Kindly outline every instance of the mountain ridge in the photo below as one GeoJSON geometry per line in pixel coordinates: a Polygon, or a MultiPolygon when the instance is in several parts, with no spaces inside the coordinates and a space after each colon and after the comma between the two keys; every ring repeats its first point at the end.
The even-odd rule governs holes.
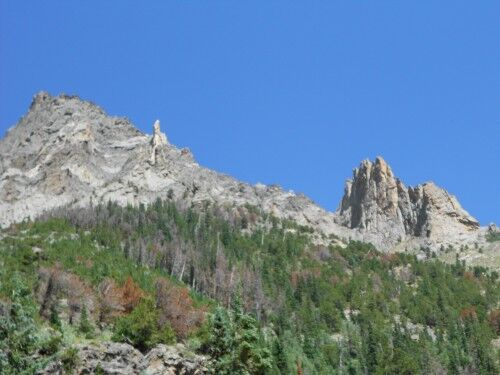
{"type": "Polygon", "coordinates": [[[288,218],[315,229],[317,241],[324,241],[323,237],[333,235],[346,241],[353,239],[372,243],[382,250],[425,247],[437,248],[442,245],[484,243],[487,230],[463,209],[456,198],[431,182],[408,188],[396,177],[386,162],[379,156],[373,162],[365,160],[354,170],[352,182],[347,181],[344,195],[337,211],[329,212],[304,195],[285,191],[276,185],[248,184],[198,165],[188,148],[179,149],[169,143],[166,136],[161,132],[159,121],[155,122],[152,136],[142,133],[126,118],[109,116],[97,105],[72,95],[52,96],[44,91],[35,96],[27,114],[0,141],[0,177],[0,225],[5,226],[28,217],[33,218],[48,210],[64,205],[80,206],[102,201],[112,200],[122,204],[148,204],[159,198],[171,198],[182,201],[187,205],[199,205],[206,201],[237,207],[248,204],[281,218],[288,218]]]}

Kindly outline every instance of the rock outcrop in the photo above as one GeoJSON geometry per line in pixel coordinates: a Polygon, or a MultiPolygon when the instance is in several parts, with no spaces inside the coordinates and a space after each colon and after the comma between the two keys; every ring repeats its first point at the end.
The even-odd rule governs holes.
{"type": "Polygon", "coordinates": [[[389,228],[393,228],[399,234],[404,234],[404,229],[398,228],[400,223],[401,211],[398,200],[399,191],[402,191],[400,182],[395,179],[391,169],[382,158],[378,157],[374,163],[367,160],[363,161],[360,166],[353,171],[353,179],[346,182],[345,189],[339,212],[339,221],[342,225],[347,226],[353,229],[359,229],[369,231],[374,229],[381,230],[389,228]]]}
{"type": "Polygon", "coordinates": [[[142,370],[145,375],[159,375],[170,374],[174,375],[178,374],[193,375],[200,375],[208,373],[207,366],[209,358],[188,352],[186,348],[181,344],[177,344],[176,346],[159,345],[152,349],[144,358],[142,362],[142,370]]]}
{"type": "Polygon", "coordinates": [[[160,121],[156,120],[153,126],[153,135],[150,143],[152,148],[151,153],[150,161],[151,165],[155,165],[160,149],[168,144],[167,139],[165,134],[161,132],[160,127],[160,121]]]}
{"type": "Polygon", "coordinates": [[[154,123],[152,137],[144,134],[134,127],[127,119],[108,116],[96,105],[73,96],[62,95],[54,97],[43,92],[36,95],[28,112],[7,134],[0,142],[0,226],[4,227],[27,218],[34,218],[46,211],[62,206],[78,207],[111,200],[123,205],[149,204],[158,198],[175,200],[187,206],[203,204],[208,201],[225,207],[234,208],[250,205],[280,218],[287,218],[314,229],[313,236],[315,241],[325,243],[331,234],[344,240],[353,239],[371,242],[382,250],[390,250],[402,243],[407,247],[438,246],[444,243],[473,242],[484,242],[485,228],[478,229],[478,223],[462,209],[455,198],[443,190],[430,183],[408,188],[394,176],[389,166],[380,157],[373,163],[365,160],[355,172],[353,180],[347,183],[345,194],[338,212],[327,212],[303,195],[283,190],[275,185],[247,184],[198,165],[189,150],[175,148],[161,131],[159,120],[154,123]]]}
{"type": "MultiPolygon", "coordinates": [[[[188,351],[181,343],[174,346],[158,345],[145,355],[130,345],[124,343],[105,342],[98,344],[81,344],[76,346],[78,359],[73,374],[93,374],[98,372],[109,375],[121,374],[126,375],[140,374],[147,375],[200,375],[207,374],[207,358],[188,351]]],[[[45,375],[64,374],[63,365],[59,360],[47,365],[38,375],[45,375]]]]}
{"type": "Polygon", "coordinates": [[[353,171],[353,179],[346,182],[345,191],[335,220],[340,224],[367,234],[377,235],[383,233],[389,239],[403,241],[409,238],[421,238],[426,240],[430,243],[439,242],[446,242],[446,238],[455,238],[477,232],[480,224],[462,208],[455,197],[431,182],[414,187],[407,187],[398,179],[394,175],[391,169],[382,157],[377,157],[374,162],[367,160],[363,161],[360,166],[353,171]]]}

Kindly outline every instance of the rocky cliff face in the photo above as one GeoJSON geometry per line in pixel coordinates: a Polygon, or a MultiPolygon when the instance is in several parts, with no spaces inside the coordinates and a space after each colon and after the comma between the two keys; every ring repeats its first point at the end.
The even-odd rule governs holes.
{"type": "Polygon", "coordinates": [[[4,226],[28,218],[33,218],[46,210],[63,205],[83,205],[111,200],[124,204],[150,203],[157,198],[170,198],[183,201],[187,205],[208,201],[231,206],[254,205],[281,217],[290,216],[303,224],[318,224],[326,219],[328,226],[335,226],[331,216],[304,196],[284,191],[277,186],[251,185],[242,183],[230,177],[199,166],[188,149],[179,149],[169,144],[166,137],[161,131],[159,122],[155,122],[152,136],[141,133],[127,119],[107,116],[98,106],[71,96],[53,97],[43,92],[36,95],[28,112],[0,143],[0,225],[4,226]]]}
{"type": "Polygon", "coordinates": [[[373,162],[366,160],[353,172],[353,179],[347,181],[344,194],[336,220],[342,225],[368,233],[385,233],[392,238],[397,238],[401,241],[410,238],[423,238],[431,240],[442,241],[447,237],[451,238],[476,232],[479,228],[479,223],[462,208],[454,196],[432,183],[426,183],[414,187],[407,187],[398,179],[394,175],[390,167],[380,156],[373,162]]]}
{"type": "Polygon", "coordinates": [[[430,183],[408,189],[395,178],[389,166],[380,157],[373,163],[365,160],[354,172],[353,180],[347,183],[346,191],[339,210],[334,213],[325,211],[305,196],[285,191],[276,186],[252,185],[240,182],[230,177],[199,166],[188,149],[179,149],[169,143],[161,131],[159,120],[154,124],[152,137],[144,134],[134,127],[127,119],[107,116],[98,106],[75,97],[63,95],[55,97],[43,92],[36,95],[28,112],[0,143],[0,226],[35,217],[46,211],[63,205],[80,206],[111,200],[124,204],[151,203],[157,198],[177,200],[187,205],[197,205],[207,201],[230,207],[239,207],[249,204],[281,218],[291,218],[300,224],[314,227],[317,241],[332,234],[344,239],[354,239],[372,242],[381,250],[390,250],[403,241],[406,246],[435,245],[460,241],[484,241],[484,229],[479,230],[477,221],[465,212],[454,197],[430,183]]]}

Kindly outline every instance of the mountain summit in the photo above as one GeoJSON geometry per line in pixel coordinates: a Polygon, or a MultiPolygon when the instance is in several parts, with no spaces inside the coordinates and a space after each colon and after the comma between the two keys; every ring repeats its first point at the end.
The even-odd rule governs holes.
{"type": "Polygon", "coordinates": [[[431,183],[406,188],[394,175],[388,164],[380,156],[373,162],[366,160],[354,171],[353,178],[347,182],[343,199],[337,212],[327,212],[303,195],[285,191],[276,186],[252,185],[240,182],[230,177],[199,166],[188,149],[179,149],[170,144],[160,128],[160,121],[155,122],[152,135],[143,134],[125,118],[111,117],[94,104],[69,95],[52,96],[43,91],[35,96],[28,112],[7,134],[0,142],[0,226],[6,226],[27,218],[34,218],[44,212],[64,205],[81,206],[111,200],[123,205],[149,204],[158,198],[175,200],[184,205],[194,206],[210,202],[243,211],[250,205],[281,218],[288,218],[314,229],[315,239],[320,242],[333,235],[345,241],[353,239],[371,242],[381,250],[390,250],[402,245],[408,248],[423,246],[435,247],[444,244],[484,242],[485,229],[461,207],[456,198],[431,183]]]}

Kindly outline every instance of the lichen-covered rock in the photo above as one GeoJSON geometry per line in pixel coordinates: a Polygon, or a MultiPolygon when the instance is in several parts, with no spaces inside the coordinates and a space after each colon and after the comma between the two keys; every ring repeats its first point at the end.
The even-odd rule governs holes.
{"type": "MultiPolygon", "coordinates": [[[[100,373],[108,375],[131,375],[135,374],[154,375],[198,375],[209,374],[206,366],[207,358],[190,352],[181,344],[174,346],[159,345],[144,355],[130,345],[123,343],[105,342],[100,344],[90,345],[77,345],[78,360],[72,373],[78,375],[100,373]]],[[[65,374],[61,361],[54,361],[46,366],[38,375],[60,375],[65,374]]]]}
{"type": "Polygon", "coordinates": [[[399,198],[401,187],[399,183],[395,178],[390,168],[382,158],[378,157],[374,163],[366,160],[361,163],[360,167],[354,170],[353,175],[353,179],[346,182],[345,192],[341,204],[339,214],[341,224],[353,228],[365,229],[369,231],[374,229],[378,230],[381,227],[394,227],[396,234],[404,234],[404,231],[399,226],[401,214],[401,208],[399,205],[399,198]]]}
{"type": "Polygon", "coordinates": [[[137,350],[130,345],[122,343],[114,343],[110,342],[99,346],[84,346],[78,347],[78,355],[80,359],[80,364],[77,370],[77,374],[90,374],[95,372],[97,368],[100,368],[104,374],[136,374],[140,372],[143,355],[137,350]]]}
{"type": "Polygon", "coordinates": [[[199,375],[208,373],[206,366],[207,358],[202,356],[196,355],[187,351],[183,345],[179,344],[174,346],[159,345],[151,350],[144,358],[142,362],[142,368],[144,375],[199,375]]]}

